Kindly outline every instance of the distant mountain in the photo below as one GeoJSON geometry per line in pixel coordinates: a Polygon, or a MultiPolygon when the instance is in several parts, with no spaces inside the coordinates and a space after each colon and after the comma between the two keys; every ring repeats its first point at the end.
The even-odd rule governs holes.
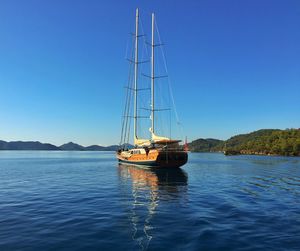
{"type": "Polygon", "coordinates": [[[195,140],[188,144],[188,147],[190,151],[195,152],[208,152],[217,151],[218,146],[220,146],[220,151],[224,141],[216,139],[209,138],[205,139],[201,138],[196,140],[195,140]]]}
{"type": "Polygon", "coordinates": [[[0,140],[0,150],[6,150],[7,146],[7,142],[0,140]]]}
{"type": "Polygon", "coordinates": [[[71,142],[62,145],[58,147],[54,145],[46,143],[42,143],[37,141],[16,141],[8,142],[0,140],[0,150],[42,150],[73,151],[115,151],[120,147],[117,145],[113,145],[105,147],[106,146],[93,145],[85,147],[75,143],[71,142]]]}
{"type": "Polygon", "coordinates": [[[107,149],[107,151],[117,151],[119,149],[119,145],[113,145],[106,147],[107,149]]]}
{"type": "Polygon", "coordinates": [[[0,141],[0,150],[58,150],[60,149],[56,146],[51,144],[46,143],[46,144],[38,142],[39,141],[25,141],[27,142],[19,141],[11,141],[13,142],[0,141]]]}
{"type": "Polygon", "coordinates": [[[61,149],[59,150],[70,151],[81,151],[85,150],[85,147],[82,146],[78,144],[71,142],[64,144],[59,147],[61,149]]]}
{"type": "Polygon", "coordinates": [[[115,151],[120,147],[117,145],[113,145],[105,147],[104,146],[94,145],[89,146],[85,147],[75,143],[71,142],[68,143],[63,145],[59,147],[61,150],[68,151],[115,151]]]}
{"type": "Polygon", "coordinates": [[[90,145],[92,146],[85,147],[84,150],[89,151],[107,151],[107,147],[96,145],[90,145]]]}

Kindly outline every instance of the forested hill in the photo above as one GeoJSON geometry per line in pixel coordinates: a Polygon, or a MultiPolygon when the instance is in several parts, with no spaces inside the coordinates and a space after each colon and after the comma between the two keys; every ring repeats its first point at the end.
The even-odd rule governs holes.
{"type": "Polygon", "coordinates": [[[296,156],[300,156],[300,129],[288,129],[284,130],[276,129],[264,129],[256,131],[246,134],[236,135],[225,141],[218,140],[214,139],[199,139],[189,143],[189,150],[197,152],[210,152],[225,151],[229,153],[240,154],[277,155],[296,156]]]}
{"type": "Polygon", "coordinates": [[[296,156],[300,156],[300,129],[288,129],[284,130],[274,129],[263,129],[247,134],[243,134],[232,137],[229,140],[225,141],[223,146],[225,151],[234,151],[238,152],[242,154],[264,154],[279,155],[296,156]]]}
{"type": "Polygon", "coordinates": [[[223,144],[224,141],[216,139],[210,139],[212,138],[204,139],[200,138],[188,144],[188,147],[190,151],[195,152],[208,152],[217,151],[218,147],[221,152],[223,144]]]}

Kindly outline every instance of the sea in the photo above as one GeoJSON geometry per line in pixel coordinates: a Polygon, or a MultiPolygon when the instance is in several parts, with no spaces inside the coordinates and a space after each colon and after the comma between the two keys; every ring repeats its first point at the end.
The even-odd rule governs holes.
{"type": "Polygon", "coordinates": [[[188,163],[180,169],[151,169],[119,164],[113,152],[41,151],[0,151],[0,250],[4,251],[97,250],[254,250],[300,250],[300,157],[248,156],[226,156],[216,153],[190,153],[188,163]]]}

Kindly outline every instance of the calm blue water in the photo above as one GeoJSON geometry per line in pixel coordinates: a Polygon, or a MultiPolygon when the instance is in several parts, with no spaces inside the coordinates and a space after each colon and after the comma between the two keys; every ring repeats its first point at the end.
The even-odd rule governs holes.
{"type": "Polygon", "coordinates": [[[152,171],[129,166],[119,166],[111,152],[58,152],[36,151],[0,151],[0,250],[112,250],[300,250],[300,158],[249,156],[236,156],[226,157],[220,154],[189,154],[190,162],[181,169],[173,170],[152,171]]]}

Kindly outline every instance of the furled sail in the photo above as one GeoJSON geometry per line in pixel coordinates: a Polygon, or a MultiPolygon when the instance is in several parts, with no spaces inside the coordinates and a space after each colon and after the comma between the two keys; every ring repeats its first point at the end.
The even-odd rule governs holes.
{"type": "Polygon", "coordinates": [[[169,141],[170,139],[166,137],[155,135],[152,131],[152,140],[153,142],[164,141],[169,141]]]}
{"type": "Polygon", "coordinates": [[[134,140],[134,144],[140,146],[149,146],[151,143],[152,142],[148,139],[142,139],[135,137],[134,140]]]}

